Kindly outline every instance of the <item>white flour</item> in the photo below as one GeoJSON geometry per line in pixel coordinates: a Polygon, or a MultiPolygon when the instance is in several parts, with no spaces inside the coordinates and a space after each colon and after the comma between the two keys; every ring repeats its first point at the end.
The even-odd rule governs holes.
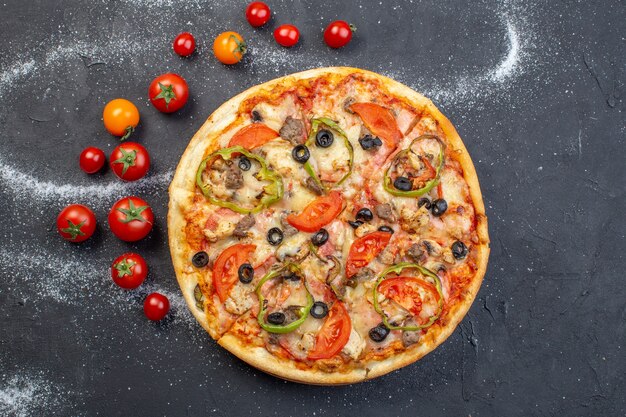
{"type": "Polygon", "coordinates": [[[15,417],[28,417],[38,415],[48,415],[51,411],[60,406],[65,402],[62,393],[57,384],[53,384],[39,376],[29,376],[19,375],[10,377],[3,372],[0,384],[0,415],[15,417]]]}

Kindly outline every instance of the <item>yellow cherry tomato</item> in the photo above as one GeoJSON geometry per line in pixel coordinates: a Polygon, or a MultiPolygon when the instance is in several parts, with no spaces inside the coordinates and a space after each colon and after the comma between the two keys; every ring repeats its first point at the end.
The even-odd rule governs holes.
{"type": "Polygon", "coordinates": [[[218,35],[213,44],[213,51],[217,59],[224,64],[236,64],[241,60],[247,49],[246,43],[241,35],[232,31],[227,31],[218,35]]]}
{"type": "Polygon", "coordinates": [[[140,118],[138,109],[133,103],[125,99],[119,98],[110,101],[106,105],[103,112],[103,119],[105,127],[112,135],[121,137],[121,140],[127,139],[134,130],[139,122],[140,118]]]}

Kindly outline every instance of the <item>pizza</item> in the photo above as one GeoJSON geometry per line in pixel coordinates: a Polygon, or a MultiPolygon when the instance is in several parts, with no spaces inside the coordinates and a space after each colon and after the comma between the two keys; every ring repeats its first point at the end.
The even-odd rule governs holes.
{"type": "Polygon", "coordinates": [[[188,144],[171,183],[168,222],[170,250],[178,282],[192,313],[217,343],[252,366],[284,379],[311,384],[347,384],[374,378],[417,361],[445,340],[453,331],[472,304],[483,278],[489,255],[487,221],[475,168],[455,128],[429,100],[407,87],[381,75],[355,68],[335,67],[307,70],[253,87],[226,102],[212,114],[188,144]]]}

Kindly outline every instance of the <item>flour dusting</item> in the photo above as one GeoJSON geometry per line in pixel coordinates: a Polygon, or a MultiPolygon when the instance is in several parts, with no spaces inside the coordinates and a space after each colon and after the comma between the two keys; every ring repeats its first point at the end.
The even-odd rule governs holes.
{"type": "Polygon", "coordinates": [[[28,417],[40,415],[49,415],[55,413],[66,402],[63,394],[59,388],[58,384],[54,384],[46,380],[40,375],[31,376],[15,375],[10,377],[4,372],[0,384],[0,415],[14,417],[28,417]]]}

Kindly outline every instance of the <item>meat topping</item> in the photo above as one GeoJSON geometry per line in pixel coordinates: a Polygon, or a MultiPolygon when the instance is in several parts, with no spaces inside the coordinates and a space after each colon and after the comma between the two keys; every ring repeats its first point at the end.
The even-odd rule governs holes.
{"type": "Polygon", "coordinates": [[[297,119],[287,116],[284,124],[281,128],[279,132],[280,137],[289,142],[295,145],[301,144],[304,140],[305,134],[305,128],[304,123],[301,119],[297,119]]]}
{"type": "Polygon", "coordinates": [[[255,218],[250,213],[241,219],[237,224],[233,232],[233,236],[242,238],[248,236],[248,231],[255,223],[255,218]]]}

